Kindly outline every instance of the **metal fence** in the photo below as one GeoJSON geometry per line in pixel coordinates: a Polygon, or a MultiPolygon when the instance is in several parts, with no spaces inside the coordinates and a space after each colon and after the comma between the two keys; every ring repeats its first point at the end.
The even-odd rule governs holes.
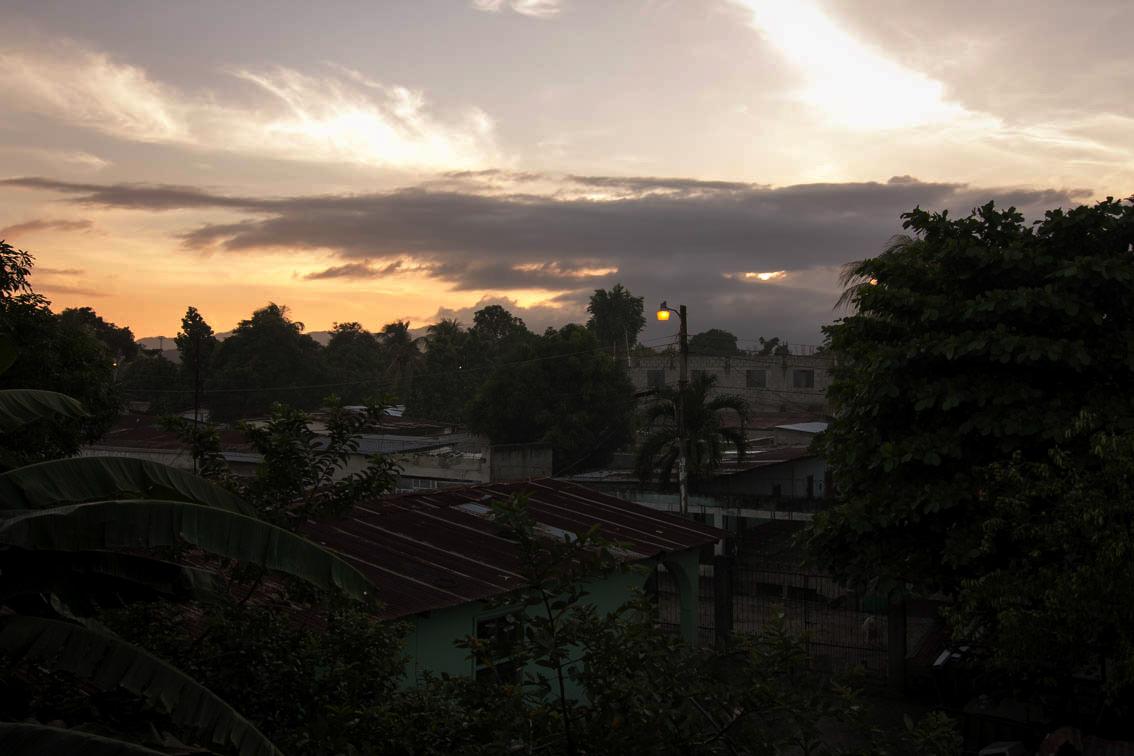
{"type": "MultiPolygon", "coordinates": [[[[730,590],[732,601],[732,633],[753,634],[775,621],[781,622],[789,634],[803,642],[817,667],[836,672],[858,667],[867,678],[881,682],[888,678],[888,619],[885,603],[877,598],[857,595],[845,589],[828,575],[768,566],[736,565],[731,569],[730,590]]],[[[666,629],[679,633],[680,613],[678,594],[673,577],[661,569],[657,579],[659,622],[666,629]]],[[[710,645],[716,638],[714,580],[711,576],[701,576],[698,619],[699,642],[710,645]]],[[[907,616],[907,649],[917,649],[937,620],[931,613],[924,616],[907,616]]]]}

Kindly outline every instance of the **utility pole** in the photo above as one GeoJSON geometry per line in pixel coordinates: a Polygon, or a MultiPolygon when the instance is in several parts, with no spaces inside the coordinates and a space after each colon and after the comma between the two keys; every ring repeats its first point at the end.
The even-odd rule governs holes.
{"type": "Polygon", "coordinates": [[[678,466],[680,509],[682,515],[686,515],[688,511],[688,488],[687,447],[688,443],[685,412],[685,401],[688,384],[688,347],[687,314],[686,305],[682,304],[679,308],[679,354],[680,360],[678,390],[679,459],[678,466]]]}
{"type": "Polygon", "coordinates": [[[678,427],[678,469],[680,514],[688,514],[687,434],[685,412],[685,401],[688,384],[688,343],[687,310],[686,305],[681,305],[675,310],[667,305],[663,299],[657,310],[658,321],[668,321],[671,314],[676,313],[679,317],[679,344],[680,366],[676,412],[676,420],[678,427]]]}

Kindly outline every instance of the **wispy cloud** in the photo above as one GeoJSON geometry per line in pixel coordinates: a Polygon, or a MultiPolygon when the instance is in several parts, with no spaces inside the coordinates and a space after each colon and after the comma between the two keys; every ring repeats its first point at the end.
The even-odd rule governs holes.
{"type": "Polygon", "coordinates": [[[30,111],[134,141],[149,142],[185,141],[190,139],[183,104],[167,89],[154,82],[140,68],[115,62],[104,54],[58,42],[56,49],[29,54],[10,48],[0,53],[0,91],[4,92],[9,107],[30,111]]]}
{"type": "Polygon", "coordinates": [[[100,298],[109,296],[108,291],[83,287],[79,287],[61,284],[45,283],[41,285],[37,283],[37,288],[49,294],[61,294],[100,298]]]}
{"type": "Polygon", "coordinates": [[[556,17],[561,13],[563,4],[561,0],[472,0],[472,7],[478,10],[486,12],[500,12],[506,9],[510,9],[518,14],[545,19],[556,17]]]}
{"type": "Polygon", "coordinates": [[[15,238],[39,231],[51,230],[68,232],[81,231],[89,231],[93,226],[93,222],[87,219],[73,220],[47,219],[35,219],[11,225],[0,229],[0,238],[15,238]]]}
{"type": "Polygon", "coordinates": [[[95,172],[112,165],[111,161],[94,154],[80,150],[67,150],[42,148],[19,145],[0,145],[0,155],[9,163],[13,158],[25,160],[29,159],[49,166],[54,169],[75,170],[95,172]]]}
{"type": "Polygon", "coordinates": [[[472,169],[503,162],[495,143],[495,125],[489,114],[474,106],[443,116],[437,114],[421,91],[375,82],[358,72],[328,65],[316,75],[285,68],[231,72],[267,99],[267,107],[250,107],[247,96],[227,100],[215,95],[186,93],[153,80],[144,69],[71,45],[60,51],[0,51],[0,91],[10,109],[34,113],[130,141],[183,145],[204,150],[227,150],[249,155],[315,162],[337,162],[431,170],[472,169]]]}
{"type": "Polygon", "coordinates": [[[63,276],[78,276],[85,275],[86,270],[77,268],[59,268],[36,266],[35,270],[36,274],[41,274],[63,276]]]}
{"type": "Polygon", "coordinates": [[[379,266],[371,261],[365,260],[326,268],[322,270],[309,273],[303,276],[303,280],[352,279],[373,279],[380,278],[398,273],[418,271],[425,269],[424,267],[406,263],[401,260],[395,260],[379,266]]]}

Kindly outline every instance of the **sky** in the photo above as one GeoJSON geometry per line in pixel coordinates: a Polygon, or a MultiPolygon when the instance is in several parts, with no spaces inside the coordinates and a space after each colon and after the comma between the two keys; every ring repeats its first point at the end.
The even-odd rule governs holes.
{"type": "MultiPolygon", "coordinates": [[[[400,318],[419,328],[446,316],[470,325],[475,309],[503,303],[536,329],[583,321],[592,290],[621,283],[647,303],[688,304],[690,332],[727,328],[750,347],[760,335],[820,344],[820,326],[835,320],[841,265],[880,252],[913,206],[964,213],[990,200],[1018,207],[1028,216],[1134,191],[1134,48],[1128,42],[1130,2],[828,0],[279,0],[4,0],[0,8],[6,43],[0,50],[0,238],[37,256],[33,285],[59,308],[85,305],[141,336],[174,335],[187,306],[195,306],[221,332],[273,300],[313,331],[354,320],[373,330],[400,318]]],[[[674,329],[674,323],[649,325],[644,338],[660,338],[674,329]]]]}

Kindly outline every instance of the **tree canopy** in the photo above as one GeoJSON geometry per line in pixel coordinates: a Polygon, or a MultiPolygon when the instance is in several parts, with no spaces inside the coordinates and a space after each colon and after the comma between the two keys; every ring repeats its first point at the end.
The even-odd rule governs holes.
{"type": "Polygon", "coordinates": [[[138,353],[139,347],[130,328],[118,326],[105,320],[89,307],[65,308],[59,315],[65,325],[77,328],[86,327],[105,345],[112,356],[118,361],[132,360],[138,353]]]}
{"type": "Polygon", "coordinates": [[[346,404],[363,404],[385,393],[382,383],[384,359],[382,345],[377,337],[356,322],[334,324],[329,342],[322,352],[329,381],[335,385],[335,392],[346,404]]]}
{"type": "Polygon", "coordinates": [[[302,407],[315,407],[327,391],[321,386],[325,379],[321,358],[321,346],[311,337],[303,332],[304,324],[290,320],[286,307],[271,303],[239,323],[230,336],[218,345],[213,363],[213,382],[209,406],[218,417],[228,419],[265,414],[276,401],[302,407]]]}
{"type": "Polygon", "coordinates": [[[591,297],[586,310],[591,316],[585,326],[594,332],[600,344],[604,346],[612,345],[618,361],[625,362],[627,349],[637,345],[638,336],[647,323],[644,316],[644,297],[633,297],[629,291],[619,283],[609,290],[596,289],[591,297]]]}
{"type": "MultiPolygon", "coordinates": [[[[1042,222],[1029,226],[1018,212],[985,205],[963,219],[917,209],[902,216],[910,235],[896,239],[882,254],[852,266],[848,280],[852,313],[825,330],[836,359],[830,392],[835,418],[820,444],[835,477],[840,503],[816,518],[810,542],[818,560],[858,583],[881,581],[957,593],[970,581],[1004,568],[1012,559],[1030,559],[1025,551],[981,548],[996,514],[987,500],[989,485],[982,470],[1015,459],[1024,464],[1047,462],[1053,449],[1089,467],[1086,436],[1068,436],[1083,411],[1098,419],[1098,430],[1124,433],[1134,428],[1134,360],[1127,354],[1134,340],[1134,208],[1109,199],[1096,205],[1048,212],[1042,222]]],[[[1037,508],[1022,513],[1021,529],[1065,510],[1037,508]]],[[[1088,523],[1066,523],[1076,530],[1088,523]]]]}
{"type": "Polygon", "coordinates": [[[718,356],[733,356],[740,353],[737,343],[737,336],[727,331],[716,328],[692,335],[689,339],[689,349],[691,353],[696,354],[718,356]]]}
{"type": "Polygon", "coordinates": [[[30,462],[77,453],[80,443],[95,439],[108,429],[118,415],[120,400],[114,379],[115,361],[108,348],[78,316],[64,319],[52,312],[47,299],[34,291],[30,279],[35,257],[0,241],[0,336],[7,336],[16,355],[13,364],[0,377],[0,388],[28,387],[64,393],[77,398],[86,407],[87,415],[81,419],[32,423],[0,440],[4,458],[0,466],[30,462]]]}
{"type": "Polygon", "coordinates": [[[582,326],[569,325],[559,330],[549,329],[543,336],[531,339],[515,352],[516,360],[499,363],[481,387],[469,408],[468,424],[472,430],[486,435],[495,443],[521,443],[544,442],[553,445],[556,472],[585,469],[607,463],[615,450],[630,442],[633,405],[633,386],[608,352],[601,349],[594,334],[582,326]]]}

